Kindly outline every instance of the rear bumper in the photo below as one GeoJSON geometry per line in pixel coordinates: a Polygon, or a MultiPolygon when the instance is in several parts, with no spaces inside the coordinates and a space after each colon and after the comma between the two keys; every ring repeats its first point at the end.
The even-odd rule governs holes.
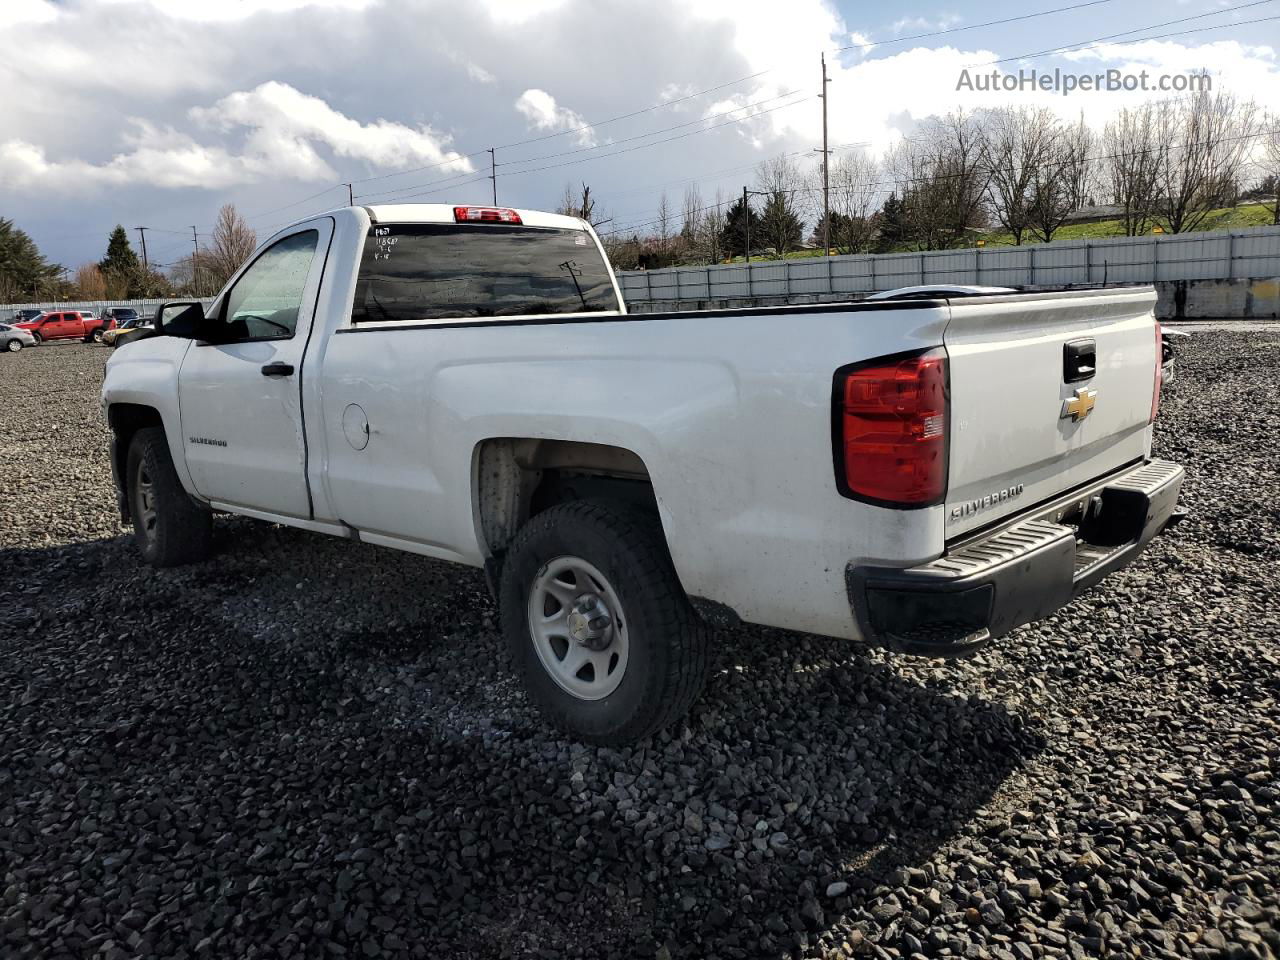
{"type": "Polygon", "coordinates": [[[846,572],[849,599],[864,636],[899,652],[938,656],[960,656],[1017,627],[1049,615],[1113,571],[1132,561],[1155,535],[1177,518],[1176,505],[1185,470],[1175,463],[1153,460],[1119,473],[1014,518],[995,529],[959,543],[938,559],[916,567],[901,569],[850,565],[846,572]]]}

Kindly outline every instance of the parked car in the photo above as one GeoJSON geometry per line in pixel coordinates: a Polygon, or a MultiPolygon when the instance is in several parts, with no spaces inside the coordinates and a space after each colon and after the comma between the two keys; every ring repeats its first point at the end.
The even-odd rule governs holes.
{"type": "Polygon", "coordinates": [[[15,353],[27,346],[35,346],[34,336],[24,329],[8,324],[0,324],[0,351],[15,353]]]}
{"type": "Polygon", "coordinates": [[[136,309],[129,307],[108,307],[103,312],[103,316],[111,319],[115,321],[117,327],[122,327],[127,321],[135,321],[141,317],[136,309]]]}
{"type": "Polygon", "coordinates": [[[38,308],[23,308],[15,311],[11,317],[4,322],[11,324],[17,324],[33,320],[41,316],[46,311],[38,308]]]}
{"type": "Polygon", "coordinates": [[[212,511],[224,511],[485,568],[514,667],[545,716],[587,742],[628,744],[679,718],[693,703],[711,668],[714,630],[745,622],[876,642],[898,652],[957,656],[1055,610],[1132,559],[1174,519],[1183,468],[1150,457],[1160,393],[1161,351],[1151,287],[628,315],[596,233],[580,218],[492,207],[399,204],[348,208],[298,222],[272,236],[212,303],[170,302],[157,316],[158,333],[109,357],[102,392],[120,508],[146,561],[160,567],[200,560],[212,551],[212,511]]]}
{"type": "Polygon", "coordinates": [[[101,342],[111,346],[119,346],[129,341],[154,330],[154,322],[152,318],[144,318],[136,316],[125,320],[115,328],[102,333],[101,342]]]}
{"type": "Polygon", "coordinates": [[[85,310],[63,310],[59,311],[46,311],[33,320],[21,322],[13,325],[31,332],[37,344],[51,340],[79,339],[85,342],[100,340],[105,331],[114,328],[114,320],[101,318],[91,311],[85,310]]]}

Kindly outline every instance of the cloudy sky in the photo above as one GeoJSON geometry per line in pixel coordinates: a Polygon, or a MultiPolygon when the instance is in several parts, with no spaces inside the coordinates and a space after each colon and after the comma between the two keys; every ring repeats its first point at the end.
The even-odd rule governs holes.
{"type": "Polygon", "coordinates": [[[1218,86],[1280,106],[1280,0],[1141,0],[866,3],[831,0],[135,0],[0,0],[0,46],[7,54],[0,110],[0,215],[16,220],[54,260],[71,267],[102,256],[110,227],[146,225],[152,261],[170,263],[190,249],[191,224],[207,233],[220,204],[234,202],[263,238],[284,222],[346,202],[348,180],[358,200],[488,201],[489,146],[496,147],[499,201],[514,206],[553,207],[568,184],[588,183],[617,228],[650,221],[664,189],[676,207],[690,182],[710,201],[718,187],[737,192],[761,159],[788,153],[808,163],[821,138],[819,54],[829,54],[831,144],[880,152],[930,114],[1003,102],[1048,104],[1065,115],[1099,123],[1123,105],[1156,93],[985,93],[956,89],[959,77],[1027,69],[1092,74],[1112,68],[1155,76],[1206,69],[1218,86]]]}

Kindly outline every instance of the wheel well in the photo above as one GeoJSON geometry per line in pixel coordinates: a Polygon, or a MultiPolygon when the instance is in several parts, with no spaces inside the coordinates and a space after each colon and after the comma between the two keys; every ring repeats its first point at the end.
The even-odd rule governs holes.
{"type": "Polygon", "coordinates": [[[657,505],[648,470],[639,456],[625,448],[595,443],[527,438],[494,438],[479,445],[476,461],[476,508],[482,548],[489,559],[498,560],[521,527],[531,517],[559,503],[581,499],[609,499],[627,502],[656,511],[657,505]]]}
{"type": "Polygon", "coordinates": [[[112,466],[117,488],[117,498],[122,518],[126,523],[130,521],[127,469],[128,452],[134,436],[140,429],[151,427],[164,427],[160,413],[154,408],[139,404],[119,403],[110,406],[107,413],[108,421],[114,435],[114,442],[112,446],[112,466]]]}

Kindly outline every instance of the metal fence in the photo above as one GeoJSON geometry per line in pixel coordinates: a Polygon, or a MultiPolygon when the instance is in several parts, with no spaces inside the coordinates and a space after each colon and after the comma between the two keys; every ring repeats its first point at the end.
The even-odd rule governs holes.
{"type": "Polygon", "coordinates": [[[875,255],[850,255],[626,272],[618,274],[625,300],[634,304],[665,301],[714,301],[767,297],[857,298],[859,294],[921,284],[973,284],[1038,287],[1280,277],[1280,225],[1213,232],[1064,241],[1045,244],[875,255]]]}
{"type": "MultiPolygon", "coordinates": [[[[49,301],[37,301],[25,303],[0,304],[0,322],[10,318],[14,311],[22,309],[40,309],[52,311],[65,310],[91,310],[99,314],[104,310],[111,307],[127,307],[135,309],[143,316],[151,316],[161,304],[175,300],[187,298],[173,297],[169,298],[121,300],[73,300],[61,302],[49,301]]],[[[203,298],[201,302],[207,306],[213,302],[213,298],[203,298]]]]}

